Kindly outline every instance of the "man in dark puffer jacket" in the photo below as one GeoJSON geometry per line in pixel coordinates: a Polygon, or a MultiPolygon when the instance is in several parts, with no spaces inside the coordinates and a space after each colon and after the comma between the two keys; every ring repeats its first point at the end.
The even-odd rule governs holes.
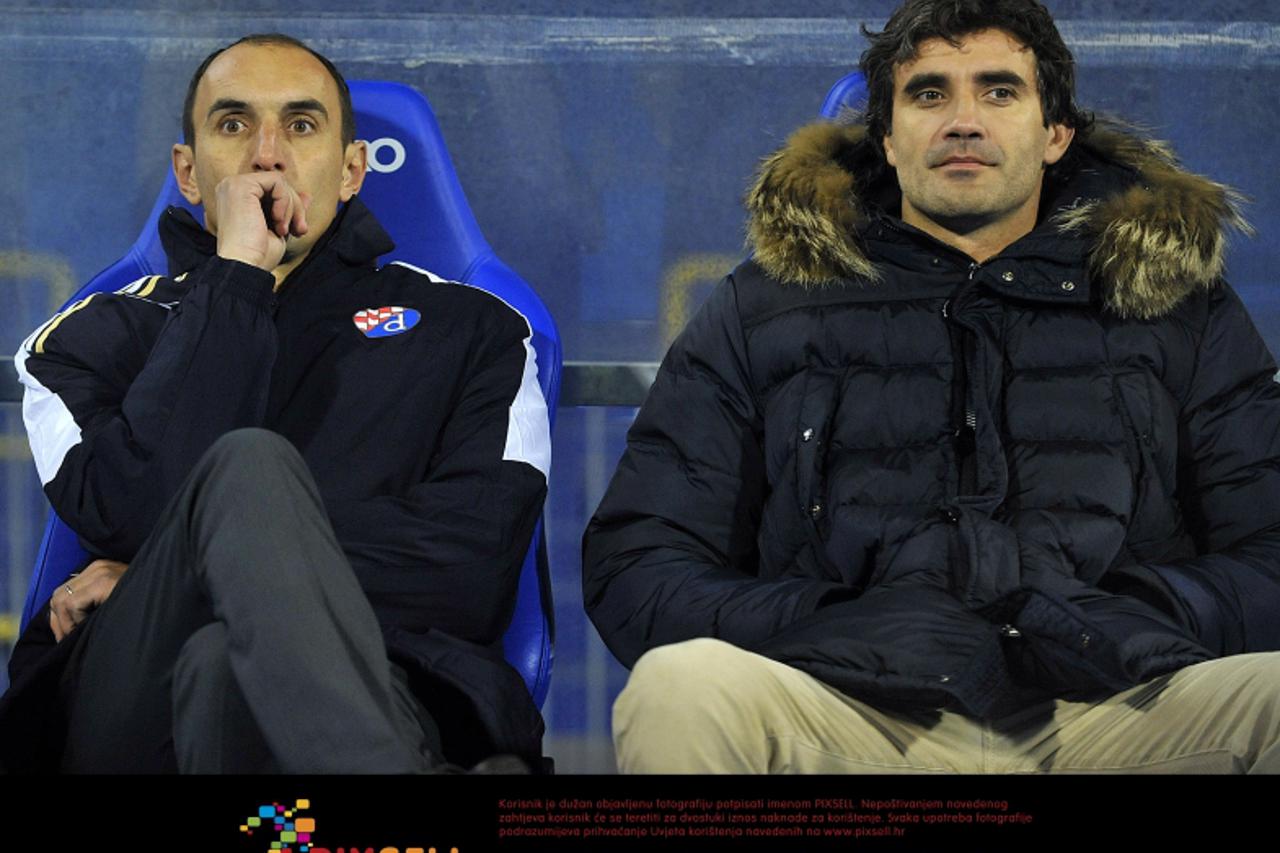
{"type": "Polygon", "coordinates": [[[584,540],[584,594],[591,617],[613,652],[635,671],[614,712],[622,771],[854,772],[1275,771],[1280,768],[1280,655],[1256,653],[1280,648],[1280,397],[1275,364],[1234,292],[1221,280],[1224,231],[1244,227],[1229,189],[1181,170],[1166,147],[1094,123],[1075,106],[1073,61],[1046,10],[1033,0],[910,0],[872,40],[861,62],[871,90],[866,127],[809,126],[765,162],[748,198],[753,256],[722,284],[672,348],[629,437],[628,449],[584,540]]]}

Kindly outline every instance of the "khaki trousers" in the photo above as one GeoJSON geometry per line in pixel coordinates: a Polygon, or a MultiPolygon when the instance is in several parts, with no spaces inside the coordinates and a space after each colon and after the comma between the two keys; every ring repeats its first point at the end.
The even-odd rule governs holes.
{"type": "Polygon", "coordinates": [[[614,707],[614,737],[620,771],[633,773],[1280,773],[1280,653],[1241,655],[1200,663],[1097,702],[1052,701],[995,721],[980,721],[949,711],[887,712],[846,696],[803,672],[718,640],[703,638],[654,649],[641,658],[614,707]]]}

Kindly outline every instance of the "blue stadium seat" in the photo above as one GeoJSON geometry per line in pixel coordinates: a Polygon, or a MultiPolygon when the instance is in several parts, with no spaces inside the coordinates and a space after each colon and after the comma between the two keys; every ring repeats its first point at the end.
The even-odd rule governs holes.
{"type": "Polygon", "coordinates": [[[862,111],[865,107],[868,95],[866,80],[860,71],[854,71],[845,75],[832,86],[823,103],[820,116],[827,119],[837,119],[845,110],[862,111]]]}
{"type": "MultiPolygon", "coordinates": [[[[525,314],[532,326],[541,388],[554,424],[562,361],[561,341],[553,319],[534,291],[496,256],[482,235],[464,195],[427,98],[409,86],[390,82],[350,81],[358,135],[370,144],[370,171],[359,195],[393,238],[397,249],[382,262],[398,260],[429,270],[442,277],[471,284],[491,292],[525,314]]],[[[521,573],[514,616],[504,639],[505,657],[521,674],[540,708],[549,689],[554,631],[549,569],[543,523],[540,519],[521,573]]],[[[170,204],[195,210],[182,198],[170,173],[139,237],[126,255],[93,278],[70,301],[98,291],[114,291],[146,275],[167,273],[167,264],[157,233],[158,218],[170,204]]],[[[22,615],[23,628],[58,586],[89,558],[74,533],[51,511],[22,615]]]]}

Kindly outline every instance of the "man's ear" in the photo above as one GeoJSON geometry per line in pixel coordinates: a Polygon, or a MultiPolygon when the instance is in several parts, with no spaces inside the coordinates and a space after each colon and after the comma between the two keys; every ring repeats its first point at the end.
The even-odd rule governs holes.
{"type": "Polygon", "coordinates": [[[882,147],[884,151],[886,159],[889,165],[896,168],[896,156],[893,150],[892,143],[892,134],[886,134],[882,139],[882,147]]]}
{"type": "Polygon", "coordinates": [[[347,146],[344,152],[344,163],[342,184],[340,190],[340,201],[347,202],[353,196],[359,192],[367,173],[368,160],[367,145],[363,140],[357,140],[347,146]]]}
{"type": "Polygon", "coordinates": [[[1049,133],[1044,156],[1044,166],[1050,166],[1058,162],[1065,154],[1074,138],[1075,129],[1062,124],[1051,124],[1047,129],[1049,133]]]}
{"type": "Polygon", "coordinates": [[[173,171],[179,189],[185,199],[193,205],[199,205],[202,201],[194,172],[195,167],[193,150],[191,146],[183,144],[174,144],[171,154],[173,171]]]}

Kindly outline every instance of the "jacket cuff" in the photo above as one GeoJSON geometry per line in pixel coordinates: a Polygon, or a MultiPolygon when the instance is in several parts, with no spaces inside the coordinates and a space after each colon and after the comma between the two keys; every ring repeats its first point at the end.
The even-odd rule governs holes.
{"type": "Polygon", "coordinates": [[[227,259],[214,255],[201,269],[200,284],[222,293],[231,293],[264,310],[269,309],[274,298],[275,278],[271,273],[241,261],[227,259]]]}
{"type": "Polygon", "coordinates": [[[787,599],[785,607],[761,607],[754,601],[746,605],[739,601],[728,616],[722,609],[719,621],[712,630],[692,630],[692,636],[709,635],[751,651],[757,650],[759,645],[829,605],[857,597],[851,589],[838,583],[796,578],[790,578],[779,582],[773,589],[774,593],[787,599]]]}
{"type": "Polygon", "coordinates": [[[1172,566],[1131,565],[1112,571],[1105,576],[1100,586],[1108,591],[1137,598],[1171,616],[1209,649],[1221,654],[1224,646],[1223,628],[1219,608],[1211,595],[1191,577],[1172,566]]]}
{"type": "Polygon", "coordinates": [[[1171,590],[1175,599],[1187,611],[1195,635],[1201,643],[1218,654],[1226,654],[1228,632],[1223,620],[1223,612],[1212,592],[1195,579],[1193,575],[1174,566],[1157,566],[1150,569],[1171,590]]]}

